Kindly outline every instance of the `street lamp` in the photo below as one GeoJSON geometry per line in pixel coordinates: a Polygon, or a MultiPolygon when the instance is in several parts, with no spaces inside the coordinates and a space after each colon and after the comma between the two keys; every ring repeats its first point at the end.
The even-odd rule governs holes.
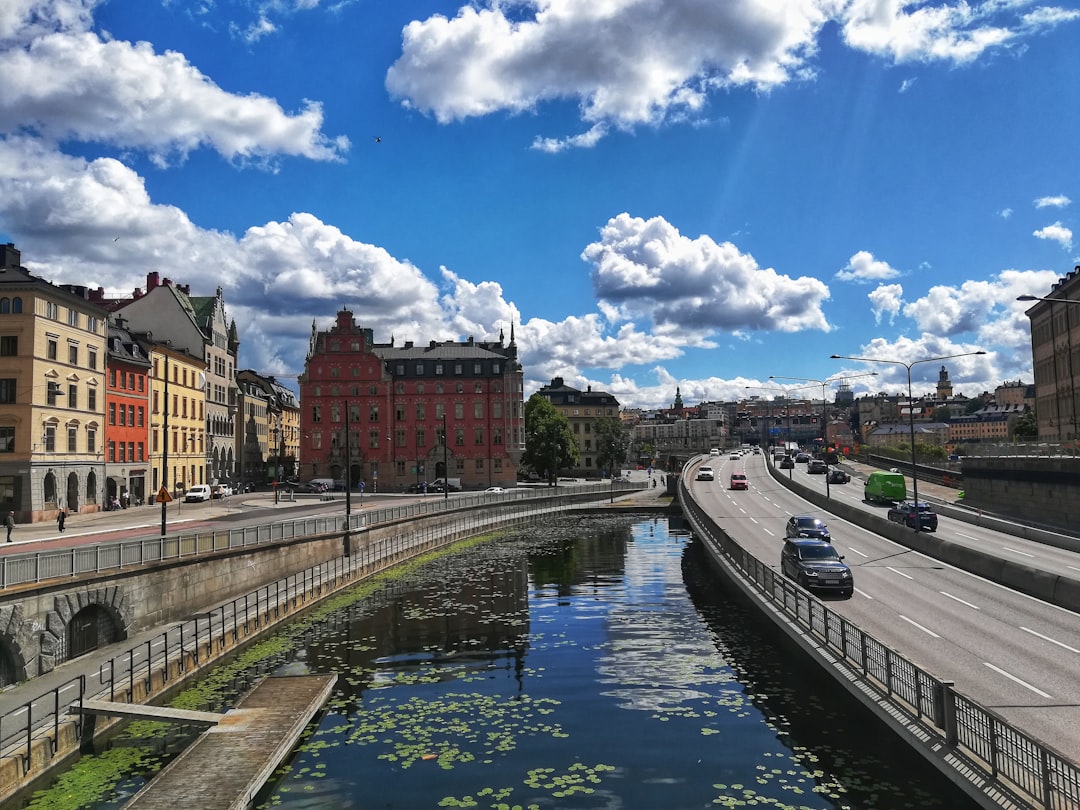
{"type": "MultiPolygon", "coordinates": [[[[779,379],[799,381],[821,385],[822,391],[822,452],[826,455],[826,462],[828,458],[827,417],[826,388],[827,383],[856,377],[871,376],[877,376],[877,372],[869,372],[864,374],[832,377],[825,380],[777,375],[770,375],[769,380],[779,379]]],[[[831,494],[828,468],[826,468],[826,497],[831,499],[831,494]]]]}
{"type": "Polygon", "coordinates": [[[906,370],[907,374],[909,422],[909,434],[911,450],[913,497],[916,509],[915,531],[921,531],[921,523],[918,517],[918,502],[917,479],[913,400],[911,374],[911,370],[914,365],[962,357],[987,354],[982,349],[977,351],[967,352],[944,356],[926,358],[907,363],[901,361],[838,355],[834,354],[829,357],[833,359],[845,359],[865,362],[884,363],[903,366],[906,370]]]}

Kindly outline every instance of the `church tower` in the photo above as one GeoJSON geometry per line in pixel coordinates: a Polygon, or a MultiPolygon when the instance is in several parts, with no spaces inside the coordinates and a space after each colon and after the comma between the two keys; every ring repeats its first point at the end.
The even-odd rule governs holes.
{"type": "Polygon", "coordinates": [[[950,400],[953,396],[953,388],[944,364],[939,371],[939,379],[937,385],[937,399],[940,401],[950,400]]]}

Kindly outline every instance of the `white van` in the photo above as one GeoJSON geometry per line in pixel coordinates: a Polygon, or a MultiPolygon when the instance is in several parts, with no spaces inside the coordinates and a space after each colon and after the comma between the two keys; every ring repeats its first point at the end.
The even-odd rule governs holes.
{"type": "Polygon", "coordinates": [[[186,490],[184,498],[184,502],[202,502],[211,500],[211,489],[209,485],[203,484],[193,485],[193,486],[186,490]]]}

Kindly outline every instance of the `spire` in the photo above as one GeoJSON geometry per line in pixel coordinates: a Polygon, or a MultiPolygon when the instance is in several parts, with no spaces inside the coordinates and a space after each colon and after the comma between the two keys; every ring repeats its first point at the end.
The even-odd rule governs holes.
{"type": "Polygon", "coordinates": [[[514,321],[512,321],[511,324],[510,345],[513,346],[515,345],[515,334],[514,321]]]}
{"type": "Polygon", "coordinates": [[[683,408],[683,403],[681,397],[680,388],[677,386],[673,407],[674,410],[681,412],[683,408]]]}

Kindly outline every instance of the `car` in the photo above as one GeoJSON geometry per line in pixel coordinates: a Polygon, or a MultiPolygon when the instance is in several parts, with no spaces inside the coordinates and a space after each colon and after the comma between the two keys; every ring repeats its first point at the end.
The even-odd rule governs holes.
{"type": "Polygon", "coordinates": [[[828,470],[828,465],[823,459],[811,459],[808,463],[807,472],[810,474],[827,474],[828,470]]]}
{"type": "Polygon", "coordinates": [[[870,473],[864,485],[864,499],[871,503],[885,503],[890,504],[905,500],[907,496],[906,478],[901,474],[894,471],[882,471],[878,470],[870,473]]]}
{"type": "Polygon", "coordinates": [[[230,485],[224,483],[220,483],[213,486],[211,490],[212,498],[217,499],[230,496],[234,493],[230,485]]]}
{"type": "Polygon", "coordinates": [[[328,491],[328,488],[324,482],[320,481],[309,481],[305,482],[299,482],[296,484],[291,486],[291,488],[298,492],[320,493],[324,493],[328,491]]]}
{"type": "Polygon", "coordinates": [[[787,457],[785,453],[781,452],[774,452],[772,458],[773,462],[779,462],[783,460],[783,459],[787,457]]]}
{"type": "Polygon", "coordinates": [[[797,515],[789,518],[786,525],[785,534],[787,538],[812,538],[826,541],[830,541],[830,533],[825,522],[816,517],[804,515],[797,515]]]}
{"type": "Polygon", "coordinates": [[[730,489],[735,490],[748,490],[748,480],[746,475],[741,473],[733,473],[730,477],[730,489]]]}
{"type": "Polygon", "coordinates": [[[507,490],[502,487],[498,486],[491,486],[484,490],[485,493],[490,494],[504,494],[507,490]]]}
{"type": "Polygon", "coordinates": [[[810,459],[810,455],[808,453],[800,452],[795,457],[795,463],[809,463],[810,459]]]}
{"type": "Polygon", "coordinates": [[[202,502],[209,501],[212,495],[210,486],[205,484],[193,485],[193,486],[186,490],[184,497],[184,502],[202,502]]]}
{"type": "Polygon", "coordinates": [[[713,468],[709,466],[703,466],[698,469],[694,480],[703,481],[711,481],[715,480],[715,474],[713,468]]]}
{"type": "Polygon", "coordinates": [[[827,475],[827,481],[831,484],[845,484],[850,482],[850,475],[845,471],[838,468],[831,468],[827,475]]]}
{"type": "Polygon", "coordinates": [[[737,460],[741,458],[741,454],[738,452],[733,452],[730,456],[731,461],[732,460],[737,460]]]}
{"type": "Polygon", "coordinates": [[[720,452],[719,448],[711,448],[709,452],[710,457],[711,456],[719,456],[720,452]]]}
{"type": "Polygon", "coordinates": [[[784,456],[779,463],[779,469],[794,469],[794,460],[789,456],[784,456]]]}
{"type": "Polygon", "coordinates": [[[853,578],[850,568],[844,563],[843,558],[830,543],[821,540],[806,538],[793,538],[785,541],[781,554],[781,570],[784,575],[794,580],[808,590],[838,593],[846,598],[853,594],[853,578]]]}
{"type": "Polygon", "coordinates": [[[890,521],[901,523],[909,528],[932,532],[937,530],[938,524],[938,516],[927,502],[901,501],[888,510],[888,517],[890,521]]]}

